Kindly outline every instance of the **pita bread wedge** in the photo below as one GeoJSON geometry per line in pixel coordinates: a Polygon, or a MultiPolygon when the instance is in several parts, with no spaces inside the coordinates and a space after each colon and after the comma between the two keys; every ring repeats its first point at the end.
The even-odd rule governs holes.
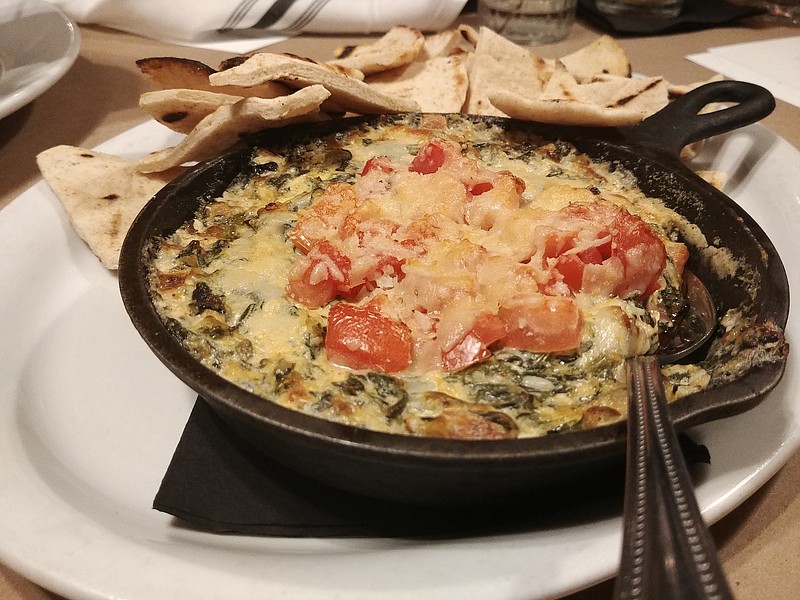
{"type": "Polygon", "coordinates": [[[474,49],[477,44],[478,39],[479,35],[478,31],[470,25],[466,24],[459,24],[456,29],[461,33],[462,37],[466,43],[474,49]]]}
{"type": "Polygon", "coordinates": [[[631,78],[608,75],[599,76],[586,83],[579,83],[559,61],[555,61],[555,69],[539,97],[530,98],[505,90],[498,90],[490,96],[490,100],[502,111],[512,117],[554,124],[596,126],[618,126],[635,124],[666,106],[668,102],[667,86],[663,78],[631,78]]]}
{"type": "MultiPolygon", "coordinates": [[[[707,80],[681,85],[669,83],[667,85],[668,91],[670,98],[676,98],[708,83],[724,80],[724,76],[717,74],[707,80]]],[[[706,144],[707,140],[703,139],[689,144],[682,149],[680,154],[681,160],[690,160],[696,157],[706,144]]],[[[715,111],[724,107],[726,103],[711,103],[700,109],[699,114],[702,114],[715,111]]]]}
{"type": "Polygon", "coordinates": [[[711,170],[699,170],[694,173],[713,186],[721,191],[723,190],[729,179],[729,174],[723,171],[711,170]]]}
{"type": "Polygon", "coordinates": [[[154,89],[186,88],[195,89],[203,89],[203,86],[208,86],[208,76],[216,71],[212,68],[201,62],[189,59],[177,57],[149,57],[137,60],[136,65],[154,89]]]}
{"type": "Polygon", "coordinates": [[[469,89],[464,109],[466,113],[503,116],[503,111],[489,101],[490,94],[497,89],[503,89],[530,98],[536,97],[541,93],[544,83],[549,77],[552,68],[540,57],[532,53],[527,49],[512,42],[485,27],[481,26],[469,70],[469,89]]]}
{"type": "Polygon", "coordinates": [[[554,63],[553,69],[548,80],[543,86],[540,92],[536,97],[537,99],[548,100],[560,99],[567,100],[583,100],[580,85],[574,76],[557,60],[554,63]]]}
{"type": "Polygon", "coordinates": [[[355,46],[346,46],[338,49],[335,53],[336,58],[327,64],[347,67],[358,70],[368,75],[393,69],[411,63],[422,49],[425,39],[423,35],[419,30],[403,26],[394,26],[375,43],[355,46]]]}
{"type": "Polygon", "coordinates": [[[675,84],[671,82],[667,84],[670,97],[675,97],[683,95],[701,86],[712,82],[721,81],[725,79],[724,75],[716,74],[708,79],[687,84],[675,84]]]}
{"type": "Polygon", "coordinates": [[[465,100],[469,83],[465,56],[454,55],[434,58],[424,62],[415,62],[391,71],[379,74],[367,80],[370,86],[385,95],[417,102],[422,112],[445,113],[460,112],[465,100]]]}
{"type": "Polygon", "coordinates": [[[234,86],[224,89],[212,87],[209,81],[209,76],[217,71],[211,67],[199,61],[176,57],[151,57],[137,60],[136,64],[154,90],[175,89],[189,89],[202,90],[244,96],[257,96],[265,98],[272,98],[288,94],[291,90],[277,82],[266,82],[258,86],[243,88],[238,88],[234,86]]]}
{"type": "Polygon", "coordinates": [[[570,54],[560,57],[560,61],[575,78],[579,82],[589,81],[598,74],[606,74],[627,77],[631,77],[631,64],[624,50],[615,39],[607,35],[603,35],[584,47],[570,54]]]}
{"type": "Polygon", "coordinates": [[[141,172],[153,172],[162,171],[192,161],[201,161],[214,157],[238,142],[243,135],[265,129],[278,127],[319,118],[319,107],[330,95],[324,87],[318,85],[308,87],[283,97],[272,99],[253,97],[244,98],[232,104],[223,105],[202,120],[178,145],[152,153],[139,161],[138,167],[141,172]]]}
{"type": "Polygon", "coordinates": [[[609,75],[600,75],[581,84],[561,65],[560,61],[556,61],[555,70],[539,96],[538,100],[570,100],[589,103],[608,108],[627,106],[641,109],[646,112],[651,113],[663,108],[668,102],[667,83],[660,77],[642,78],[631,78],[609,75]]]}
{"type": "Polygon", "coordinates": [[[424,61],[434,58],[450,56],[474,51],[474,45],[467,41],[460,29],[450,29],[426,36],[422,49],[415,59],[417,61],[424,61]]]}
{"type": "Polygon", "coordinates": [[[602,105],[608,108],[634,108],[642,111],[649,116],[665,107],[669,103],[669,98],[667,82],[661,77],[641,77],[629,78],[613,76],[604,76],[594,81],[583,85],[586,89],[586,94],[583,99],[602,105]]]}
{"type": "Polygon", "coordinates": [[[342,65],[331,64],[326,62],[320,62],[307,57],[289,53],[284,53],[277,56],[283,56],[295,59],[302,62],[312,63],[344,76],[364,82],[365,76],[364,72],[358,69],[342,65]]]}
{"type": "Polygon", "coordinates": [[[41,152],[37,157],[37,164],[44,178],[63,206],[74,229],[106,268],[116,271],[121,245],[130,225],[145,203],[158,191],[183,170],[175,169],[155,174],[138,173],[135,161],[79,147],[60,145],[41,152]]]}
{"type": "Polygon", "coordinates": [[[557,99],[545,100],[529,98],[508,90],[497,90],[490,97],[490,101],[509,117],[552,124],[594,126],[615,126],[632,125],[640,122],[649,115],[641,110],[622,107],[608,108],[595,104],[573,100],[557,99]]]}
{"type": "Polygon", "coordinates": [[[187,134],[203,119],[212,113],[221,106],[234,103],[242,99],[242,96],[189,89],[169,89],[143,93],[140,97],[139,106],[156,120],[167,127],[179,133],[187,134]]]}
{"type": "Polygon", "coordinates": [[[294,88],[302,88],[314,85],[323,85],[330,93],[330,100],[342,109],[351,112],[368,114],[393,113],[419,110],[419,105],[413,101],[393,98],[376,91],[364,82],[344,74],[340,69],[308,59],[289,55],[260,53],[252,56],[239,65],[210,76],[211,85],[258,85],[267,81],[281,81],[294,88]]]}

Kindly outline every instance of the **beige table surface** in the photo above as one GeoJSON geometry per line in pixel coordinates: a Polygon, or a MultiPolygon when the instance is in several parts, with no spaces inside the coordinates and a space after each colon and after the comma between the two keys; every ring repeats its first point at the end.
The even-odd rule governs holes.
{"type": "MultiPolygon", "coordinates": [[[[37,153],[58,143],[92,147],[147,119],[137,106],[138,96],[148,89],[133,61],[146,56],[183,56],[215,65],[227,54],[171,45],[101,28],[83,27],[81,54],[67,75],[31,104],[0,121],[0,210],[40,177],[34,160],[37,153]]],[[[737,599],[793,600],[800,597],[800,454],[796,454],[771,480],[742,505],[712,527],[724,566],[737,599]]],[[[706,79],[711,73],[683,57],[718,45],[800,35],[800,29],[750,23],[742,26],[650,38],[621,39],[635,70],[648,75],[661,75],[678,84],[706,79]]],[[[269,51],[287,51],[320,59],[330,58],[333,48],[362,39],[316,36],[291,39],[271,47],[269,51]]],[[[0,564],[0,599],[52,600],[56,597],[0,564]]],[[[779,101],[775,112],[762,123],[800,149],[800,109],[779,101]]],[[[567,53],[592,41],[599,33],[578,23],[564,42],[536,48],[542,56],[551,57],[567,53]]],[[[607,582],[572,596],[571,600],[593,600],[611,597],[612,583],[607,582]]]]}

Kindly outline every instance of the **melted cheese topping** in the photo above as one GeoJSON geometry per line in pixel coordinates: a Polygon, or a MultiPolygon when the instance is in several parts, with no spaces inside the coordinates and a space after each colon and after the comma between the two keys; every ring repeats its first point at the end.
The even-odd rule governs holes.
{"type": "MultiPolygon", "coordinates": [[[[624,357],[656,350],[663,321],[661,292],[613,294],[598,284],[588,291],[571,289],[564,278],[552,277],[555,260],[546,255],[547,239],[554,230],[570,232],[572,247],[564,254],[577,256],[610,243],[602,234],[602,221],[590,232],[582,208],[637,215],[667,247],[668,259],[659,279],[661,287],[675,292],[681,278],[671,250],[687,222],[656,199],[646,198],[625,173],[611,172],[565,144],[530,138],[458,116],[391,118],[320,139],[301,140],[290,146],[260,149],[253,158],[255,175],[200,208],[195,218],[159,244],[151,270],[152,299],[166,324],[192,354],[227,379],[271,401],[327,419],[392,433],[470,438],[525,437],[592,426],[625,416],[624,357]],[[400,373],[353,369],[330,362],[325,345],[328,312],[339,299],[316,306],[287,296],[287,282],[297,275],[300,263],[306,283],[365,281],[350,300],[360,305],[376,301],[385,315],[407,325],[414,334],[414,363],[400,373]],[[540,294],[569,302],[581,317],[579,344],[570,352],[533,352],[511,342],[493,344],[481,359],[456,370],[448,370],[441,354],[462,342],[479,316],[540,294]],[[445,167],[426,174],[406,170],[430,140],[450,146],[445,167]],[[398,168],[392,173],[363,169],[373,157],[385,157],[398,168]],[[336,246],[337,253],[310,262],[321,241],[336,246]],[[393,257],[398,263],[376,267],[375,256],[393,257]],[[492,190],[474,194],[476,184],[490,181],[492,190]],[[348,256],[349,265],[337,259],[339,250],[348,256]]],[[[709,382],[701,369],[689,366],[679,372],[681,396],[699,390],[709,382]]],[[[524,330],[530,313],[515,313],[511,321],[524,330]]],[[[592,281],[593,264],[583,278],[592,281]]]]}

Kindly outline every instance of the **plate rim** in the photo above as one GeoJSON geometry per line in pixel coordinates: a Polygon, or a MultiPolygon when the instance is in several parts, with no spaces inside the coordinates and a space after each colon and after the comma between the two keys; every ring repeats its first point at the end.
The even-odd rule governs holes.
{"type": "MultiPolygon", "coordinates": [[[[26,85],[16,87],[7,94],[0,96],[0,119],[7,117],[28,104],[40,96],[62,78],[73,65],[79,56],[81,45],[81,35],[80,30],[76,22],[64,12],[55,6],[42,0],[17,0],[12,4],[5,8],[11,12],[25,4],[28,14],[50,14],[56,17],[59,23],[69,34],[69,43],[61,57],[47,63],[51,68],[46,71],[45,75],[26,85]]],[[[2,24],[14,23],[13,19],[2,24]]],[[[0,72],[0,82],[4,73],[0,72]]]]}

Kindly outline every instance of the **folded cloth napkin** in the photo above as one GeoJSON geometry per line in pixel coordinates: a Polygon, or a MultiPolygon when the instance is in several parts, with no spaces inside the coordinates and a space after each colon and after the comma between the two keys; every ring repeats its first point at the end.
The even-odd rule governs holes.
{"type": "Polygon", "coordinates": [[[96,24],[152,38],[173,41],[195,40],[220,31],[245,34],[271,32],[295,34],[301,32],[319,33],[362,34],[385,31],[395,25],[405,25],[427,31],[436,31],[445,28],[452,23],[466,4],[466,0],[404,0],[400,2],[388,2],[380,0],[168,0],[49,0],[79,23],[96,24]]]}
{"type": "MultiPolygon", "coordinates": [[[[590,480],[584,479],[573,486],[562,486],[542,494],[522,494],[518,501],[510,502],[505,498],[499,507],[481,506],[418,507],[371,499],[327,486],[300,475],[265,457],[239,438],[213,411],[204,400],[198,398],[153,503],[155,509],[177,517],[183,523],[209,532],[290,537],[449,537],[523,531],[560,522],[606,518],[618,514],[622,506],[623,481],[621,464],[613,473],[601,472],[590,480]]],[[[681,446],[688,463],[709,463],[708,450],[681,434],[681,446]]]]}
{"type": "Polygon", "coordinates": [[[723,0],[684,0],[684,5],[680,14],[672,18],[662,18],[628,14],[609,14],[599,11],[594,0],[579,0],[578,15],[604,31],[619,36],[655,35],[683,31],[705,29],[720,26],[745,17],[764,13],[765,9],[757,7],[735,5],[723,0]]]}

